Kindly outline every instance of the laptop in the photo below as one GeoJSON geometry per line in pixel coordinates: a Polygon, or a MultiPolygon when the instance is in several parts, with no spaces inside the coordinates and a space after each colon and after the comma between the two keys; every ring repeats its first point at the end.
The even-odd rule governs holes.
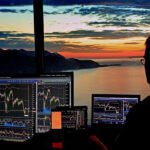
{"type": "Polygon", "coordinates": [[[124,124],[126,120],[126,117],[131,108],[135,105],[140,101],[140,95],[131,95],[113,94],[92,94],[92,108],[91,125],[94,127],[107,126],[114,127],[118,127],[118,126],[122,127],[124,124]]]}

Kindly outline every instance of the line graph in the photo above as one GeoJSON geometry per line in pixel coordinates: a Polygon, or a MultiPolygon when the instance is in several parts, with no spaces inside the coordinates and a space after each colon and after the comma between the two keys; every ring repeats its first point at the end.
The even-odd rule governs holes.
{"type": "Polygon", "coordinates": [[[11,139],[20,141],[24,139],[28,139],[30,136],[29,132],[25,130],[21,130],[17,132],[13,130],[9,129],[8,130],[4,129],[5,130],[0,130],[1,139],[2,138],[6,138],[7,140],[7,137],[10,137],[11,139]]]}
{"type": "Polygon", "coordinates": [[[121,121],[123,120],[123,102],[119,100],[101,100],[99,101],[95,101],[93,109],[94,109],[93,112],[94,112],[93,115],[94,120],[95,124],[96,122],[107,123],[105,122],[112,124],[110,123],[114,123],[118,121],[122,122],[121,121]]]}
{"type": "Polygon", "coordinates": [[[45,132],[49,130],[50,130],[50,123],[51,123],[49,119],[47,119],[51,114],[51,110],[56,108],[58,106],[68,106],[69,104],[69,84],[64,82],[57,83],[51,82],[53,83],[48,82],[50,83],[40,84],[38,86],[38,90],[37,95],[38,99],[37,106],[38,109],[36,110],[38,111],[37,118],[37,124],[38,122],[37,128],[37,132],[45,132]]]}
{"type": "Polygon", "coordinates": [[[57,106],[64,105],[68,105],[69,102],[68,97],[68,91],[69,93],[68,86],[65,84],[56,84],[52,83],[54,84],[39,85],[38,88],[38,109],[39,111],[37,112],[43,112],[44,114],[44,110],[46,110],[47,108],[47,110],[55,108],[57,106]]]}
{"type": "Polygon", "coordinates": [[[27,119],[23,120],[21,119],[23,118],[18,119],[20,118],[12,119],[14,118],[2,118],[1,116],[0,121],[0,126],[5,127],[10,127],[23,128],[30,127],[32,125],[32,121],[27,119]]]}
{"type": "Polygon", "coordinates": [[[65,84],[56,84],[52,83],[54,84],[43,85],[39,85],[38,88],[38,98],[40,102],[41,98],[43,102],[47,102],[51,105],[53,105],[55,102],[57,106],[57,104],[62,104],[66,103],[66,97],[68,93],[67,94],[68,88],[67,90],[68,86],[65,84]]]}
{"type": "Polygon", "coordinates": [[[8,115],[12,116],[12,115],[17,113],[17,115],[22,116],[28,116],[29,114],[29,107],[30,90],[30,86],[28,85],[21,85],[15,84],[13,85],[0,85],[0,109],[1,115],[8,115]]]}
{"type": "Polygon", "coordinates": [[[17,79],[19,80],[14,80],[14,82],[13,83],[8,81],[7,84],[1,83],[0,84],[0,138],[6,140],[23,141],[27,139],[33,135],[34,115],[33,111],[32,111],[35,107],[35,84],[30,83],[26,82],[20,82],[23,80],[17,79]]]}
{"type": "Polygon", "coordinates": [[[99,113],[100,110],[102,113],[117,113],[115,114],[121,113],[122,109],[121,110],[122,106],[122,103],[117,101],[101,101],[99,104],[98,102],[94,104],[94,107],[95,113],[97,109],[99,113]]]}

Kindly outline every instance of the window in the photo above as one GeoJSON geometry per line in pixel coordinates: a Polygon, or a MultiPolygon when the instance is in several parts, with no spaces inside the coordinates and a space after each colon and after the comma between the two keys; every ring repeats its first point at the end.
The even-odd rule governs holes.
{"type": "Polygon", "coordinates": [[[32,0],[30,0],[30,2],[26,0],[22,1],[13,0],[5,1],[1,0],[3,1],[0,1],[0,18],[1,22],[0,27],[0,65],[1,69],[0,70],[0,74],[4,74],[19,73],[31,73],[35,72],[35,63],[34,58],[35,60],[34,54],[35,50],[34,45],[34,31],[33,8],[33,4],[32,0]]]}
{"type": "MultiPolygon", "coordinates": [[[[144,4],[137,0],[127,3],[123,1],[119,3],[115,0],[112,2],[105,0],[99,2],[99,0],[73,0],[70,1],[66,0],[61,1],[55,0],[44,0],[44,10],[43,14],[44,18],[44,24],[45,68],[44,72],[48,73],[56,71],[74,71],[75,87],[74,100],[76,105],[87,105],[89,108],[89,115],[90,117],[91,99],[91,95],[97,93],[106,94],[104,93],[117,94],[137,94],[141,95],[141,100],[149,94],[149,87],[146,80],[144,67],[141,65],[140,60],[144,53],[144,43],[150,32],[150,23],[149,19],[150,13],[150,9],[146,5],[150,2],[144,3],[144,4]]],[[[33,73],[36,69],[34,55],[34,33],[32,1],[27,3],[22,1],[12,0],[8,1],[0,0],[0,16],[1,20],[0,29],[0,65],[1,67],[0,74],[13,73],[33,73]]],[[[42,29],[41,28],[40,24],[36,30],[42,29]]],[[[43,49],[43,47],[39,47],[39,49],[43,49]]]]}

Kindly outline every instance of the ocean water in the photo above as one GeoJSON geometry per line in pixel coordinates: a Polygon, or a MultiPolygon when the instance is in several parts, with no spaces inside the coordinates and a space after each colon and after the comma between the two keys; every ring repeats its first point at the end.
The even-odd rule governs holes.
{"type": "Polygon", "coordinates": [[[91,98],[92,94],[138,94],[141,96],[141,100],[143,100],[146,96],[150,95],[150,85],[148,84],[146,79],[144,66],[140,63],[140,58],[132,58],[134,59],[128,58],[130,59],[108,59],[94,60],[102,64],[112,65],[113,64],[114,66],[102,67],[101,67],[94,69],[90,69],[80,70],[74,71],[74,104],[77,105],[84,105],[88,106],[88,124],[90,124],[91,120],[91,98]],[[116,64],[120,64],[120,66],[115,66],[115,65],[116,64]]]}

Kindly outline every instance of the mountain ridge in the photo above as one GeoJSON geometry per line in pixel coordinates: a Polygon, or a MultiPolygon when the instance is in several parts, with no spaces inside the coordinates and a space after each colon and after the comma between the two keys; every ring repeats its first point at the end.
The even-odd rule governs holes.
{"type": "MultiPolygon", "coordinates": [[[[35,54],[33,51],[29,51],[22,49],[19,50],[15,49],[9,49],[5,50],[0,48],[0,74],[19,73],[28,73],[35,72],[36,69],[35,54]]],[[[63,56],[57,53],[53,53],[46,51],[45,51],[44,55],[45,55],[44,59],[45,67],[46,72],[53,72],[69,70],[76,70],[81,69],[96,68],[101,66],[98,63],[91,60],[81,60],[73,58],[66,58],[63,56]]]]}

